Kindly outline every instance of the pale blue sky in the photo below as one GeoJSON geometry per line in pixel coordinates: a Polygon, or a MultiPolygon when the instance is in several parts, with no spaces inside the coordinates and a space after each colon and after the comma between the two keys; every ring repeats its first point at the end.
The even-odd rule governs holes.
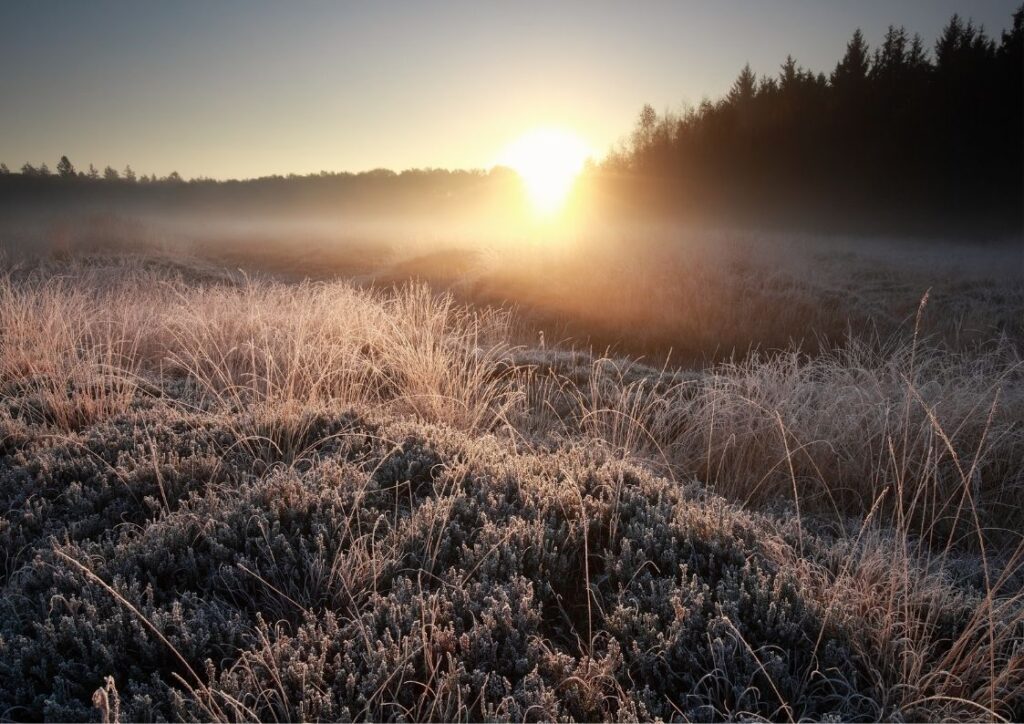
{"type": "Polygon", "coordinates": [[[775,73],[788,52],[811,69],[830,71],[854,29],[861,26],[870,44],[877,44],[889,23],[902,24],[930,44],[953,11],[972,18],[998,37],[1020,0],[847,1],[635,2],[262,2],[255,0],[200,2],[0,0],[0,158],[12,167],[45,161],[52,167],[63,152],[82,168],[90,162],[163,175],[175,169],[185,176],[247,177],[276,173],[422,167],[489,167],[512,138],[536,125],[557,125],[574,129],[601,153],[625,134],[645,101],[662,110],[722,94],[746,61],[759,73],[775,73]]]}

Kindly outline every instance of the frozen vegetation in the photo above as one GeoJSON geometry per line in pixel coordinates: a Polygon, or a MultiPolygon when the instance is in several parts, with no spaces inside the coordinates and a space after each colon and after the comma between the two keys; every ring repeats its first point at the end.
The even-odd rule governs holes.
{"type": "Polygon", "coordinates": [[[1024,719],[1024,372],[1020,355],[1024,297],[1019,280],[969,280],[935,288],[927,303],[907,305],[893,273],[877,260],[841,261],[846,286],[796,271],[768,275],[728,262],[651,261],[649,269],[691,271],[672,280],[627,273],[611,262],[543,258],[518,281],[499,278],[500,260],[446,290],[423,283],[372,285],[337,279],[313,282],[242,273],[182,255],[148,252],[5,261],[0,296],[0,720],[403,720],[1024,719]],[[568,303],[588,297],[606,304],[605,322],[624,331],[647,321],[638,349],[674,337],[707,352],[705,364],[653,364],[534,339],[536,319],[587,319],[568,303]],[[647,279],[645,301],[633,290],[606,287],[615,279],[647,279]],[[522,303],[519,311],[479,301],[502,296],[522,303]]]}

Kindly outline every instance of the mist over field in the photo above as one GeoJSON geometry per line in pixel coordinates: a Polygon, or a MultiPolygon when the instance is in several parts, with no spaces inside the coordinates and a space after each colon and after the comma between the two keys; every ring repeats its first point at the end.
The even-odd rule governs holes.
{"type": "MultiPolygon", "coordinates": [[[[487,168],[311,173],[216,179],[98,166],[58,152],[56,163],[0,164],[0,721],[1019,721],[1024,719],[1024,111],[1024,9],[1007,8],[993,29],[955,15],[930,39],[894,24],[869,43],[858,29],[827,74],[780,56],[778,69],[744,66],[729,89],[683,109],[643,107],[608,153],[599,154],[569,127],[526,128],[487,168]]],[[[344,9],[370,29],[379,11],[401,32],[413,9],[344,9]]],[[[97,14],[113,27],[165,11],[156,5],[97,14]]],[[[270,9],[203,9],[252,26],[270,9]]],[[[13,2],[0,6],[27,33],[37,10],[13,2]]],[[[594,19],[613,10],[595,7],[578,26],[603,39],[594,19]]],[[[704,23],[736,9],[688,7],[704,23]]],[[[426,139],[471,148],[470,132],[451,121],[465,137],[426,139]]],[[[226,34],[211,73],[232,63],[226,34]]],[[[240,134],[264,121],[230,114],[240,134]]],[[[66,25],[81,11],[66,6],[52,16],[66,25]]],[[[46,66],[20,69],[44,86],[46,66]]],[[[880,23],[866,4],[861,22],[880,23]]]]}

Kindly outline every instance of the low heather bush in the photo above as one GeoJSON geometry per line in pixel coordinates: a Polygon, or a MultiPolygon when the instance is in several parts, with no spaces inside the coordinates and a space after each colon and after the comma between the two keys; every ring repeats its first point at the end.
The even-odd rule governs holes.
{"type": "Polygon", "coordinates": [[[786,563],[786,538],[772,523],[596,450],[515,456],[497,439],[474,440],[448,430],[407,423],[381,425],[343,414],[334,445],[301,469],[280,464],[265,475],[249,474],[231,432],[192,420],[114,420],[68,441],[8,456],[4,488],[9,498],[35,490],[5,516],[4,536],[19,553],[6,579],[0,655],[4,708],[10,718],[87,719],[95,716],[91,695],[112,675],[125,717],[368,719],[718,718],[739,716],[872,718],[882,714],[845,627],[824,621],[822,609],[786,563]],[[209,456],[212,449],[235,456],[228,475],[209,456]],[[154,471],[153,443],[165,458],[160,476],[154,471]]]}

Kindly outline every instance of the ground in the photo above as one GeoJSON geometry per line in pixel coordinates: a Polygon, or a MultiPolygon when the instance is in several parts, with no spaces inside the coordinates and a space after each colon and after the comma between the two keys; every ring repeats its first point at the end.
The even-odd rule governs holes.
{"type": "Polygon", "coordinates": [[[9,259],[0,284],[0,718],[15,720],[282,720],[938,719],[1024,718],[1024,608],[1021,495],[1024,481],[1024,370],[1020,364],[1021,284],[970,270],[942,271],[923,305],[914,278],[861,253],[842,262],[844,285],[781,263],[769,275],[756,257],[672,268],[692,275],[671,285],[661,248],[649,294],[584,330],[583,299],[630,299],[644,286],[633,280],[613,298],[607,284],[625,277],[609,256],[581,262],[558,252],[520,278],[496,260],[468,261],[457,279],[433,279],[414,256],[349,277],[231,270],[220,255],[126,251],[9,259]],[[552,323],[568,320],[595,339],[636,325],[646,303],[650,334],[628,336],[617,351],[552,339],[552,323]],[[685,335],[691,348],[682,362],[634,355],[685,335]],[[720,288],[717,307],[699,292],[720,288]]]}

